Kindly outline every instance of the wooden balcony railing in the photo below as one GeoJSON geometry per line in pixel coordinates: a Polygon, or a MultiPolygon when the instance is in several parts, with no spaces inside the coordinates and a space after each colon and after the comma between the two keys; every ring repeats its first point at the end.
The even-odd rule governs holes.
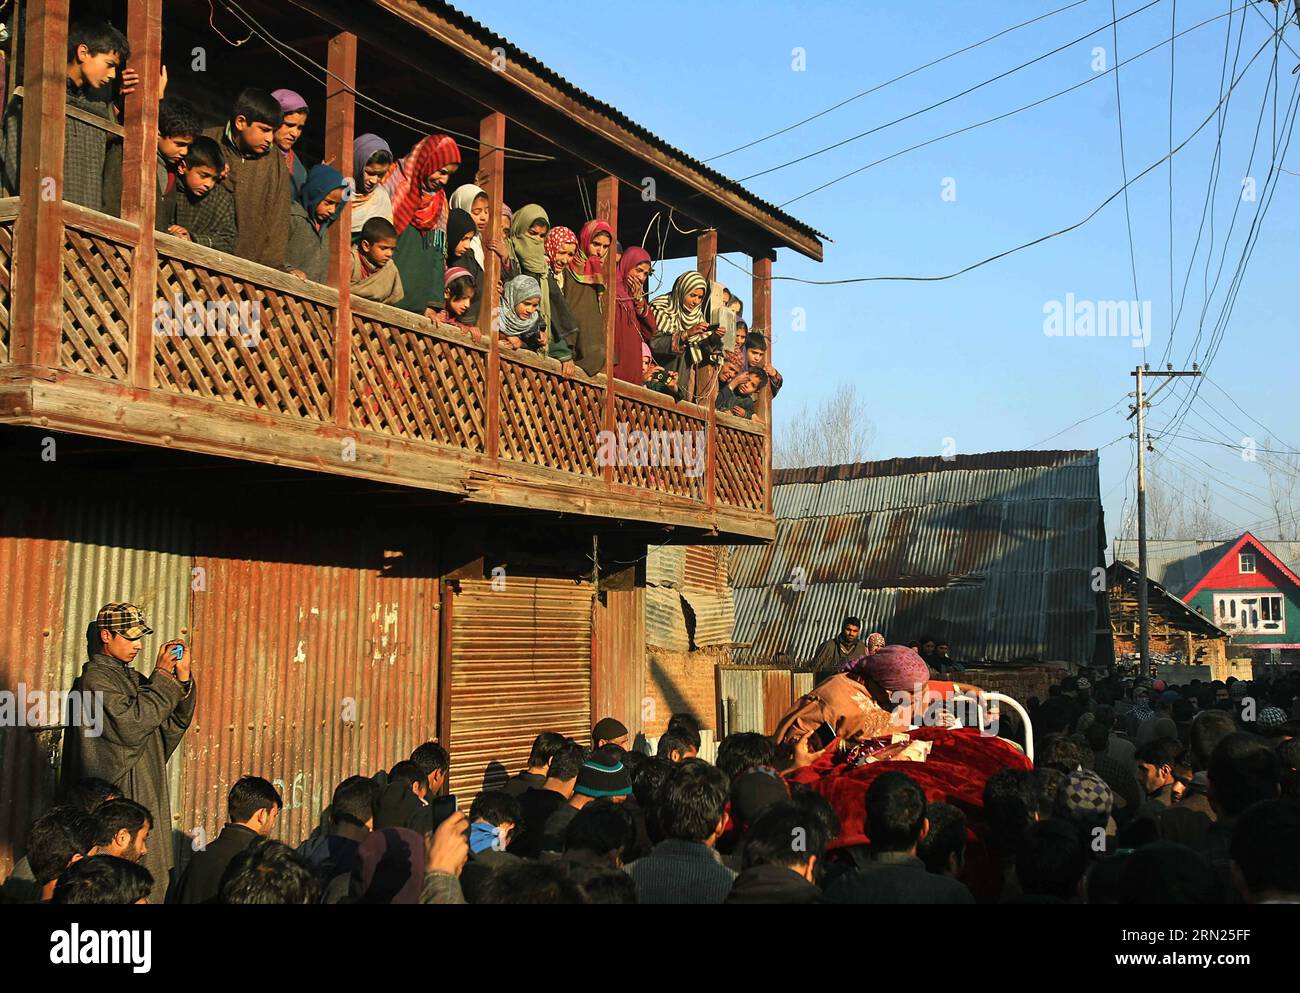
{"type": "MultiPolygon", "coordinates": [[[[319,434],[377,440],[396,439],[433,459],[452,456],[506,477],[571,485],[616,499],[642,492],[662,505],[752,519],[751,533],[761,533],[767,518],[767,426],[672,400],[636,385],[613,382],[614,464],[607,470],[602,457],[609,383],[604,376],[564,375],[555,361],[529,353],[501,351],[494,381],[488,347],[467,332],[390,307],[352,297],[348,320],[339,331],[340,292],[156,232],[157,269],[149,302],[153,325],[141,328],[139,302],[131,298],[134,257],[140,233],[135,224],[62,203],[61,302],[57,349],[31,346],[32,364],[146,393],[131,395],[136,402],[161,395],[187,398],[183,409],[221,420],[222,412],[253,411],[261,425],[314,425],[319,434]]],[[[13,269],[17,199],[0,200],[0,364],[12,364],[11,284],[28,276],[13,269]]],[[[349,466],[322,466],[346,474],[349,466]]]]}

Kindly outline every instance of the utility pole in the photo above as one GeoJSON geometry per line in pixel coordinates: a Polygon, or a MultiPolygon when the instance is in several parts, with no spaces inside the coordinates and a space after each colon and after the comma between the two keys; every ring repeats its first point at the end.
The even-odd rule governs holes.
{"type": "Polygon", "coordinates": [[[1138,565],[1139,647],[1139,670],[1154,678],[1156,669],[1150,658],[1149,639],[1148,566],[1145,502],[1146,489],[1145,460],[1147,445],[1145,434],[1145,411],[1151,399],[1177,377],[1198,377],[1202,374],[1194,362],[1192,371],[1175,371],[1168,364],[1166,371],[1153,373],[1147,365],[1139,365],[1132,374],[1136,379],[1135,402],[1130,418],[1136,416],[1137,468],[1138,565]],[[1165,380],[1149,397],[1144,397],[1144,377],[1161,378],[1165,380]]]}

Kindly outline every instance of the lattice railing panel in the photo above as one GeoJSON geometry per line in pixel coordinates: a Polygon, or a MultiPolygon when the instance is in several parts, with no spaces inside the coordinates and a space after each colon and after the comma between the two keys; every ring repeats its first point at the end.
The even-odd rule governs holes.
{"type": "Polygon", "coordinates": [[[130,301],[129,293],[132,250],[107,239],[67,227],[62,254],[62,312],[59,366],[72,371],[124,381],[128,379],[130,301]]]}
{"type": "Polygon", "coordinates": [[[603,428],[603,390],[561,375],[503,358],[502,367],[499,457],[596,477],[602,472],[597,460],[598,435],[603,428]]]}
{"type": "Polygon", "coordinates": [[[615,402],[615,440],[618,456],[614,473],[615,482],[702,501],[704,497],[705,474],[707,463],[707,425],[705,421],[657,405],[619,396],[615,402]]]}
{"type": "Polygon", "coordinates": [[[12,274],[13,236],[14,225],[12,221],[0,223],[0,364],[9,362],[9,344],[11,332],[10,307],[12,274]]]}
{"type": "Polygon", "coordinates": [[[436,442],[478,452],[485,451],[486,352],[354,314],[350,397],[351,423],[355,427],[413,439],[436,442]]]}
{"type": "Polygon", "coordinates": [[[160,254],[154,322],[155,381],[158,388],[230,402],[288,416],[321,421],[332,421],[334,311],[328,305],[160,254]]]}
{"type": "Polygon", "coordinates": [[[763,435],[727,427],[719,423],[716,429],[717,462],[716,469],[717,500],[720,504],[752,510],[764,510],[766,500],[764,467],[765,439],[763,435]]]}

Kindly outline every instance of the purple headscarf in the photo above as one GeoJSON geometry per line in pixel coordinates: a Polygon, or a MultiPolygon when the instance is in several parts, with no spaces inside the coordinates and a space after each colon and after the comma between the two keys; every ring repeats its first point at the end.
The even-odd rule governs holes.
{"type": "Polygon", "coordinates": [[[856,677],[869,676],[887,692],[902,691],[914,692],[930,679],[929,668],[917,653],[903,645],[888,645],[871,655],[854,660],[844,666],[843,672],[856,677]]]}
{"type": "Polygon", "coordinates": [[[276,99],[280,106],[283,115],[308,111],[308,105],[302,96],[294,91],[282,88],[272,91],[271,95],[276,99]]]}
{"type": "Polygon", "coordinates": [[[388,143],[382,138],[372,133],[366,133],[357,137],[354,142],[354,167],[353,176],[358,188],[362,188],[362,178],[367,162],[377,151],[387,151],[392,158],[392,150],[388,143]]]}

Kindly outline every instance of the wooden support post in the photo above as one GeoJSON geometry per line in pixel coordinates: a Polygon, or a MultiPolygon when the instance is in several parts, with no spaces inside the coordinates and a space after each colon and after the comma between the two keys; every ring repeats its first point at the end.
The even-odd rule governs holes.
{"type": "MultiPolygon", "coordinates": [[[[715,405],[717,396],[720,365],[712,368],[710,384],[704,398],[707,414],[707,432],[705,482],[705,503],[711,509],[715,507],[717,494],[717,434],[715,405]]],[[[711,229],[699,234],[697,242],[697,271],[710,281],[716,281],[717,229],[711,229]]],[[[697,378],[700,368],[691,371],[691,400],[696,398],[698,391],[697,378]]],[[[705,301],[707,305],[708,297],[707,291],[705,301]]]]}
{"type": "Polygon", "coordinates": [[[494,252],[487,248],[487,239],[500,240],[504,184],[505,115],[493,112],[482,119],[480,126],[480,165],[477,184],[487,192],[489,199],[489,218],[484,247],[483,297],[479,309],[479,328],[488,343],[486,418],[486,455],[496,458],[499,450],[500,417],[501,365],[499,337],[493,326],[492,308],[498,305],[497,285],[501,278],[501,262],[494,252]]]}
{"type": "MultiPolygon", "coordinates": [[[[616,381],[614,375],[615,343],[615,331],[617,316],[617,300],[619,290],[615,250],[618,239],[618,204],[619,182],[614,176],[606,176],[598,181],[596,217],[605,220],[613,231],[610,248],[605,258],[604,271],[605,292],[602,298],[604,308],[605,360],[606,390],[605,394],[604,429],[612,433],[616,431],[616,381]]],[[[603,467],[605,481],[613,483],[615,463],[611,462],[603,467]]]]}
{"type": "MultiPolygon", "coordinates": [[[[353,166],[355,99],[352,90],[356,87],[357,37],[347,32],[331,36],[328,45],[328,74],[326,80],[325,158],[336,162],[345,177],[350,176],[353,166]]],[[[328,283],[338,290],[334,343],[334,420],[337,427],[348,428],[351,419],[350,384],[352,325],[350,283],[351,271],[351,204],[346,202],[341,209],[341,215],[332,226],[328,283]]],[[[352,177],[359,185],[362,177],[352,177]]]]}
{"type": "Polygon", "coordinates": [[[63,231],[61,207],[65,134],[67,32],[69,19],[69,0],[30,0],[26,7],[25,37],[40,41],[26,46],[24,61],[19,194],[21,198],[16,223],[11,275],[13,292],[10,313],[10,361],[15,364],[57,365],[59,357],[63,231]]]}
{"type": "Polygon", "coordinates": [[[129,294],[131,312],[129,373],[131,385],[149,389],[153,384],[153,308],[157,293],[158,258],[155,240],[155,224],[157,208],[157,136],[161,78],[162,0],[139,0],[128,7],[127,33],[132,53],[132,66],[137,69],[140,81],[135,92],[125,98],[122,192],[121,211],[123,219],[139,226],[139,236],[133,253],[129,294]]]}
{"type": "MultiPolygon", "coordinates": [[[[773,259],[769,256],[752,258],[752,288],[751,329],[764,333],[768,340],[768,361],[774,368],[774,333],[772,323],[771,276],[773,259]]],[[[764,471],[767,513],[773,513],[772,490],[773,411],[770,388],[763,393],[762,412],[765,423],[765,436],[764,471]]]]}

